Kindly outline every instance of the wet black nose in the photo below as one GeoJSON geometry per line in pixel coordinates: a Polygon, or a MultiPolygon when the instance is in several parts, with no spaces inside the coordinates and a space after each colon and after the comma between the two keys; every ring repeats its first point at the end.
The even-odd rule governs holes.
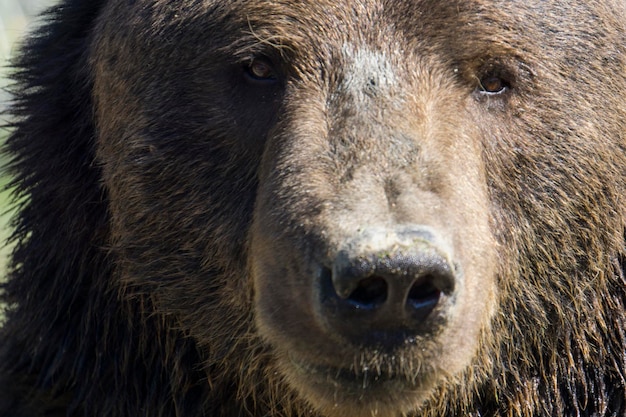
{"type": "Polygon", "coordinates": [[[321,268],[320,280],[321,296],[321,312],[329,329],[357,344],[388,346],[406,342],[417,335],[434,330],[445,318],[445,313],[452,303],[457,286],[458,276],[450,260],[450,254],[439,245],[431,232],[420,228],[402,229],[394,231],[377,231],[373,233],[366,233],[355,239],[347,249],[338,252],[331,266],[321,268]]]}
{"type": "Polygon", "coordinates": [[[359,311],[380,311],[379,315],[390,314],[389,318],[393,321],[407,317],[413,320],[424,320],[438,303],[442,292],[451,292],[454,288],[454,276],[448,261],[434,251],[421,249],[412,254],[391,254],[386,252],[370,254],[367,258],[360,257],[352,258],[345,252],[341,252],[331,271],[333,288],[338,296],[346,306],[359,311]]]}

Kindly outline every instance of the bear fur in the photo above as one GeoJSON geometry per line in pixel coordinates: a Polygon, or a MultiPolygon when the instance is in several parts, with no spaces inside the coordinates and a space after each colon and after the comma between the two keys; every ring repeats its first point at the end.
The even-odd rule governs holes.
{"type": "Polygon", "coordinates": [[[302,417],[429,416],[549,416],[626,417],[626,281],[625,277],[626,119],[626,7],[622,1],[380,0],[229,1],[218,0],[64,0],[46,14],[44,24],[27,41],[14,65],[13,131],[5,147],[16,192],[15,249],[1,296],[6,308],[0,334],[0,416],[298,416],[302,417]],[[408,316],[398,308],[412,302],[408,316]]]}

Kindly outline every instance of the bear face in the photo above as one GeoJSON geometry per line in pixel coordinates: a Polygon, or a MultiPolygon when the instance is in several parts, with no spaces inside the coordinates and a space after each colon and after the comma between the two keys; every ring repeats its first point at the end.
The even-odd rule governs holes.
{"type": "MultiPolygon", "coordinates": [[[[22,214],[23,234],[8,292],[22,307],[9,317],[4,333],[14,346],[32,346],[23,356],[63,388],[36,385],[35,389],[68,392],[67,408],[120,416],[142,409],[148,414],[205,415],[397,416],[404,415],[619,415],[624,407],[624,195],[625,159],[623,98],[625,13],[622,3],[439,1],[137,1],[110,0],[84,8],[77,44],[67,43],[64,58],[74,60],[67,78],[81,88],[62,103],[80,103],[80,112],[57,118],[56,131],[78,114],[86,119],[70,135],[83,145],[67,163],[60,151],[56,164],[76,168],[61,178],[31,181],[30,170],[43,170],[34,159],[18,166],[24,195],[32,194],[31,211],[43,213],[52,200],[61,219],[34,222],[22,214]],[[85,312],[82,322],[17,336],[20,324],[32,323],[32,295],[17,284],[24,276],[65,289],[76,271],[82,274],[73,298],[43,303],[37,310],[85,312]],[[56,351],[40,340],[74,340],[77,347],[96,346],[95,359],[80,351],[80,360],[40,353],[56,351]],[[35,247],[54,231],[52,223],[63,226],[42,267],[33,268],[35,247]],[[40,195],[43,183],[51,190],[90,188],[89,198],[64,191],[40,195]],[[76,386],[81,376],[102,376],[90,391],[76,386]],[[27,235],[31,223],[48,225],[45,235],[27,235]],[[102,325],[97,311],[115,312],[102,325]],[[137,396],[117,397],[130,385],[137,396]]],[[[23,122],[9,147],[18,156],[35,137],[45,150],[45,127],[31,133],[23,122]]],[[[30,80],[31,104],[24,112],[36,117],[37,81],[30,80]]],[[[67,15],[82,8],[68,1],[67,15]]]]}
{"type": "MultiPolygon", "coordinates": [[[[99,151],[121,247],[125,253],[148,237],[153,240],[180,233],[182,215],[190,221],[189,240],[209,247],[190,248],[187,256],[199,263],[223,249],[222,240],[247,242],[237,281],[247,280],[254,292],[254,316],[259,335],[271,348],[280,373],[309,401],[336,415],[371,413],[370,409],[396,407],[404,413],[425,399],[435,385],[468,367],[477,351],[480,328],[487,325],[495,305],[495,254],[480,134],[467,107],[484,105],[476,98],[493,94],[492,100],[507,100],[505,91],[488,93],[475,84],[463,83],[446,51],[424,53],[438,45],[422,34],[392,29],[397,18],[369,8],[351,14],[337,9],[331,20],[345,23],[326,33],[327,41],[320,45],[320,33],[309,30],[327,23],[329,3],[302,4],[296,7],[259,5],[229,6],[230,16],[217,9],[219,2],[197,18],[206,20],[217,37],[174,61],[190,63],[158,78],[158,89],[136,72],[131,55],[144,44],[118,29],[100,31],[111,36],[97,41],[94,51],[96,107],[101,121],[99,151]],[[108,125],[111,106],[122,103],[126,113],[115,127],[108,125]],[[188,126],[174,126],[183,107],[191,120],[188,126]],[[167,205],[146,216],[146,205],[158,200],[167,205]],[[368,26],[378,19],[386,30],[373,34],[368,26]],[[176,100],[159,97],[160,93],[193,94],[176,100]],[[217,208],[227,217],[238,211],[237,219],[216,221],[217,208]],[[207,237],[212,228],[224,229],[225,237],[207,237]],[[307,11],[307,22],[288,22],[307,11]],[[188,214],[190,206],[197,208],[195,220],[188,214]],[[254,24],[238,17],[254,15],[254,24]]],[[[147,263],[157,242],[149,241],[137,255],[127,254],[130,267],[147,263]]],[[[186,15],[181,22],[180,36],[188,36],[186,15]]],[[[194,285],[206,285],[207,276],[198,275],[194,285]]],[[[179,302],[165,290],[155,295],[179,302]]],[[[172,258],[171,247],[167,249],[160,259],[172,258]]],[[[195,321],[195,311],[181,314],[195,321]]],[[[210,316],[190,326],[203,326],[210,316]]],[[[150,43],[166,42],[156,36],[150,43]]],[[[196,274],[188,265],[180,269],[196,274]]],[[[177,53],[179,46],[163,53],[177,53]]]]}

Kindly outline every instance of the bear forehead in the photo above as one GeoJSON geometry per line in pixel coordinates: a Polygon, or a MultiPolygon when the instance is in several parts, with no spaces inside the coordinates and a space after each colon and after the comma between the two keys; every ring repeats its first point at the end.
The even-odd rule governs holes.
{"type": "Polygon", "coordinates": [[[280,55],[277,60],[293,66],[289,71],[317,79],[317,73],[326,72],[330,76],[345,64],[346,45],[354,45],[356,50],[387,51],[406,65],[403,71],[420,63],[429,68],[450,68],[458,65],[466,68],[465,74],[473,74],[477,68],[494,59],[507,58],[530,67],[575,62],[580,59],[580,50],[598,49],[597,55],[612,54],[610,46],[616,42],[615,33],[606,29],[611,24],[608,20],[626,6],[617,2],[603,4],[608,13],[597,13],[597,4],[576,2],[568,0],[549,2],[534,0],[527,1],[477,0],[336,0],[273,1],[179,0],[139,0],[133,3],[120,0],[111,0],[102,20],[108,27],[102,34],[116,38],[115,42],[124,43],[136,50],[150,49],[141,54],[144,60],[151,55],[159,60],[185,56],[184,62],[193,62],[197,65],[211,64],[217,56],[238,58],[244,61],[256,55],[280,55]],[[577,23],[582,20],[596,29],[593,36],[577,23]]]}
{"type": "MultiPolygon", "coordinates": [[[[543,31],[546,25],[537,18],[536,8],[544,8],[540,2],[511,2],[468,0],[437,1],[433,0],[396,0],[280,1],[170,0],[152,1],[142,0],[130,5],[125,1],[116,0],[110,3],[112,9],[117,10],[118,30],[125,24],[119,21],[119,16],[125,16],[129,28],[137,36],[145,35],[154,38],[167,37],[169,41],[160,46],[172,45],[181,46],[181,42],[172,42],[176,36],[193,38],[195,45],[209,42],[215,45],[239,46],[238,41],[247,41],[298,52],[346,51],[345,44],[366,45],[374,49],[389,49],[427,52],[431,46],[453,49],[463,39],[464,49],[470,49],[467,42],[485,42],[491,47],[510,44],[514,35],[519,39],[526,31],[536,29],[543,31]],[[533,19],[523,17],[533,14],[533,19]]],[[[546,18],[546,22],[559,26],[558,19],[546,18]]],[[[560,13],[561,6],[555,5],[556,14],[560,13]]]]}

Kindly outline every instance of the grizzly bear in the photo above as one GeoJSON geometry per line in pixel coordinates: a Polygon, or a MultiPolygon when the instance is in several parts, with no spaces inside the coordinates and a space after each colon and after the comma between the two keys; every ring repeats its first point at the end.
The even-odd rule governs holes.
{"type": "Polygon", "coordinates": [[[68,416],[223,417],[578,416],[626,416],[626,5],[621,0],[570,1],[510,0],[65,0],[48,12],[43,25],[28,39],[13,67],[12,133],[5,147],[16,192],[15,247],[2,296],[6,315],[0,333],[0,417],[68,416]]]}

